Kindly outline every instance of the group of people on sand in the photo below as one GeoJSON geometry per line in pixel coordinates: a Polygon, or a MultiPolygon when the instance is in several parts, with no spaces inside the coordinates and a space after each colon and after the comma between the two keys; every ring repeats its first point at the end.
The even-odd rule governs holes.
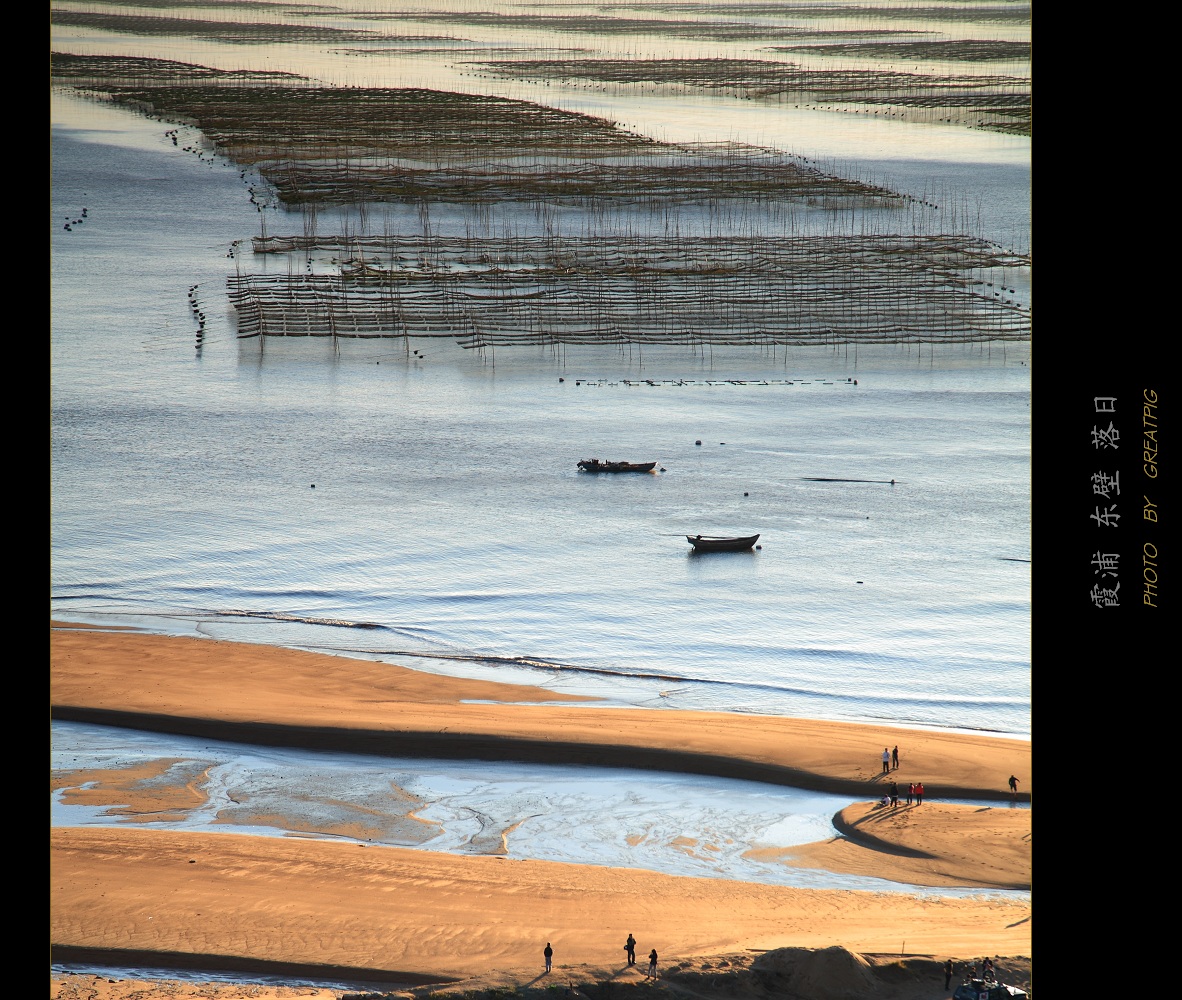
{"type": "MultiPolygon", "coordinates": [[[[922,782],[912,782],[907,785],[906,800],[906,805],[921,804],[925,793],[922,782]]],[[[888,793],[882,797],[881,805],[886,806],[897,807],[899,802],[899,787],[896,781],[892,781],[889,786],[888,793]]]]}
{"type": "MultiPolygon", "coordinates": [[[[627,954],[627,965],[633,967],[636,963],[636,940],[630,932],[623,948],[627,954]]],[[[645,978],[657,979],[657,972],[658,954],[655,948],[650,951],[648,971],[645,978]]],[[[552,970],[553,949],[551,943],[547,942],[543,952],[545,963],[545,971],[549,974],[552,970]]]]}
{"type": "MultiPolygon", "coordinates": [[[[899,767],[899,750],[897,745],[892,749],[884,748],[881,755],[882,774],[888,774],[899,767]]],[[[907,798],[907,804],[911,805],[914,798],[916,804],[921,804],[923,796],[923,784],[919,783],[910,783],[907,798]]],[[[893,806],[898,805],[898,791],[897,784],[892,780],[889,795],[883,797],[883,805],[889,804],[893,806]]],[[[1019,779],[1012,774],[1008,780],[1008,786],[1012,798],[1017,799],[1019,779]]]]}
{"type": "MultiPolygon", "coordinates": [[[[964,982],[979,980],[986,982],[996,983],[997,979],[992,960],[987,955],[979,963],[974,960],[966,967],[964,982]]],[[[952,959],[948,959],[945,963],[943,969],[945,977],[945,989],[949,988],[954,972],[954,964],[952,959]]]]}
{"type": "Polygon", "coordinates": [[[975,961],[970,964],[966,981],[978,979],[987,982],[997,982],[993,962],[987,955],[979,963],[975,961]]]}
{"type": "MultiPolygon", "coordinates": [[[[636,957],[635,953],[636,945],[636,940],[630,932],[624,946],[627,956],[627,962],[628,966],[632,966],[636,964],[636,957]]],[[[648,972],[646,974],[646,978],[657,978],[656,972],[657,970],[658,954],[655,948],[650,951],[648,972]]]]}
{"type": "MultiPolygon", "coordinates": [[[[897,745],[892,749],[884,748],[881,755],[882,774],[888,774],[899,767],[899,750],[897,745]]],[[[913,782],[908,785],[906,805],[922,804],[924,793],[924,788],[922,782],[913,782]]],[[[889,805],[893,807],[898,806],[899,792],[897,782],[891,781],[888,794],[883,795],[881,802],[883,806],[889,805]]],[[[1012,774],[1008,780],[1008,787],[1012,798],[1017,800],[1019,779],[1012,774]]]]}

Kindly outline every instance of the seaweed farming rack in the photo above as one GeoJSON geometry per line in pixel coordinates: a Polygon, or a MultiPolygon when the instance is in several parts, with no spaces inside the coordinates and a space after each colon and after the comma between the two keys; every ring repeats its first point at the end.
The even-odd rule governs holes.
{"type": "Polygon", "coordinates": [[[238,315],[238,337],[447,337],[468,349],[531,344],[650,343],[696,345],[784,345],[862,343],[955,343],[1030,339],[1030,311],[993,277],[1030,262],[980,239],[956,236],[724,237],[524,237],[510,238],[365,236],[336,241],[332,237],[273,236],[254,239],[256,254],[336,253],[340,271],[332,274],[267,273],[231,275],[228,295],[238,315]]]}

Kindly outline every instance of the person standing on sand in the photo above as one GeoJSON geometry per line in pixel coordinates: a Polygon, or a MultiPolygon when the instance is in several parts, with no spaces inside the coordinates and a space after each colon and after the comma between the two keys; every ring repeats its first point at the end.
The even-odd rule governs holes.
{"type": "Polygon", "coordinates": [[[896,782],[892,781],[890,785],[890,803],[892,807],[897,807],[899,794],[898,790],[898,786],[896,782]]]}
{"type": "Polygon", "coordinates": [[[1017,788],[1019,781],[1014,775],[1011,775],[1008,782],[1012,797],[1016,798],[1017,792],[1017,788]]]}
{"type": "Polygon", "coordinates": [[[945,977],[945,990],[949,989],[954,970],[953,960],[949,959],[944,964],[943,970],[945,977]]]}
{"type": "Polygon", "coordinates": [[[881,759],[882,763],[882,773],[885,774],[889,772],[890,768],[890,751],[886,748],[884,748],[881,759]]]}
{"type": "Polygon", "coordinates": [[[915,783],[911,782],[908,786],[906,804],[910,807],[913,803],[913,799],[915,792],[915,783]]]}
{"type": "Polygon", "coordinates": [[[892,749],[892,769],[898,769],[899,763],[899,753],[897,745],[892,749]]]}
{"type": "Polygon", "coordinates": [[[924,788],[922,782],[918,782],[915,786],[915,795],[916,805],[922,804],[924,793],[924,788]]]}
{"type": "Polygon", "coordinates": [[[544,949],[545,967],[546,974],[547,973],[551,972],[552,966],[552,962],[553,950],[549,941],[544,949]]]}
{"type": "Polygon", "coordinates": [[[657,970],[658,954],[654,947],[654,949],[650,951],[648,972],[646,978],[657,979],[657,970]]]}
{"type": "Polygon", "coordinates": [[[635,965],[635,952],[636,940],[630,932],[625,944],[625,949],[627,953],[628,965],[631,966],[635,965]]]}

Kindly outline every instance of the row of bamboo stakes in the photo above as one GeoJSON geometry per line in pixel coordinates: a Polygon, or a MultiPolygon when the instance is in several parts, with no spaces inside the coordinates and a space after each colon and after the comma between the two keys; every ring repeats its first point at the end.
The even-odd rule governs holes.
{"type": "MultiPolygon", "coordinates": [[[[1030,259],[969,236],[844,232],[821,235],[644,234],[449,236],[430,231],[431,208],[441,206],[489,221],[488,209],[530,205],[547,231],[555,208],[577,204],[591,225],[608,204],[630,211],[691,206],[708,223],[727,222],[718,206],[802,205],[845,223],[845,212],[913,207],[916,201],[872,183],[828,173],[791,154],[736,144],[672,144],[629,133],[608,120],[508,98],[416,89],[313,88],[266,80],[251,86],[169,63],[186,82],[135,86],[107,81],[104,93],[152,115],[193,125],[222,155],[263,175],[286,207],[304,207],[304,236],[267,236],[264,206],[256,254],[288,254],[288,273],[232,274],[227,283],[241,337],[447,337],[467,348],[554,343],[790,344],[983,342],[1030,339],[1030,311],[1007,286],[1006,271],[1028,268],[1030,259]],[[422,235],[380,236],[366,232],[369,207],[382,201],[419,208],[422,235]],[[315,234],[317,209],[356,205],[362,221],[358,234],[322,237],[315,234]],[[333,256],[332,273],[312,273],[313,254],[333,256]],[[309,273],[293,273],[302,254],[309,273]]],[[[96,56],[64,60],[74,79],[148,69],[96,56]]]]}
{"type": "Polygon", "coordinates": [[[674,254],[667,240],[637,236],[629,240],[551,237],[471,238],[358,237],[345,243],[317,236],[271,236],[254,240],[256,254],[337,253],[341,269],[335,274],[264,273],[236,274],[228,279],[228,294],[238,316],[238,337],[450,338],[466,349],[530,344],[651,343],[678,345],[781,345],[863,343],[961,343],[1030,339],[1030,311],[984,278],[1024,264],[1025,260],[978,239],[950,237],[806,237],[778,239],[681,238],[674,254]]]}

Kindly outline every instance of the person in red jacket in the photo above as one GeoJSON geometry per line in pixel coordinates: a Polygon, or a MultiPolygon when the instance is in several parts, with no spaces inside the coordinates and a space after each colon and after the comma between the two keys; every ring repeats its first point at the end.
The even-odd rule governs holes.
{"type": "Polygon", "coordinates": [[[924,787],[922,781],[915,784],[915,792],[916,804],[922,804],[924,793],[924,787]]]}

